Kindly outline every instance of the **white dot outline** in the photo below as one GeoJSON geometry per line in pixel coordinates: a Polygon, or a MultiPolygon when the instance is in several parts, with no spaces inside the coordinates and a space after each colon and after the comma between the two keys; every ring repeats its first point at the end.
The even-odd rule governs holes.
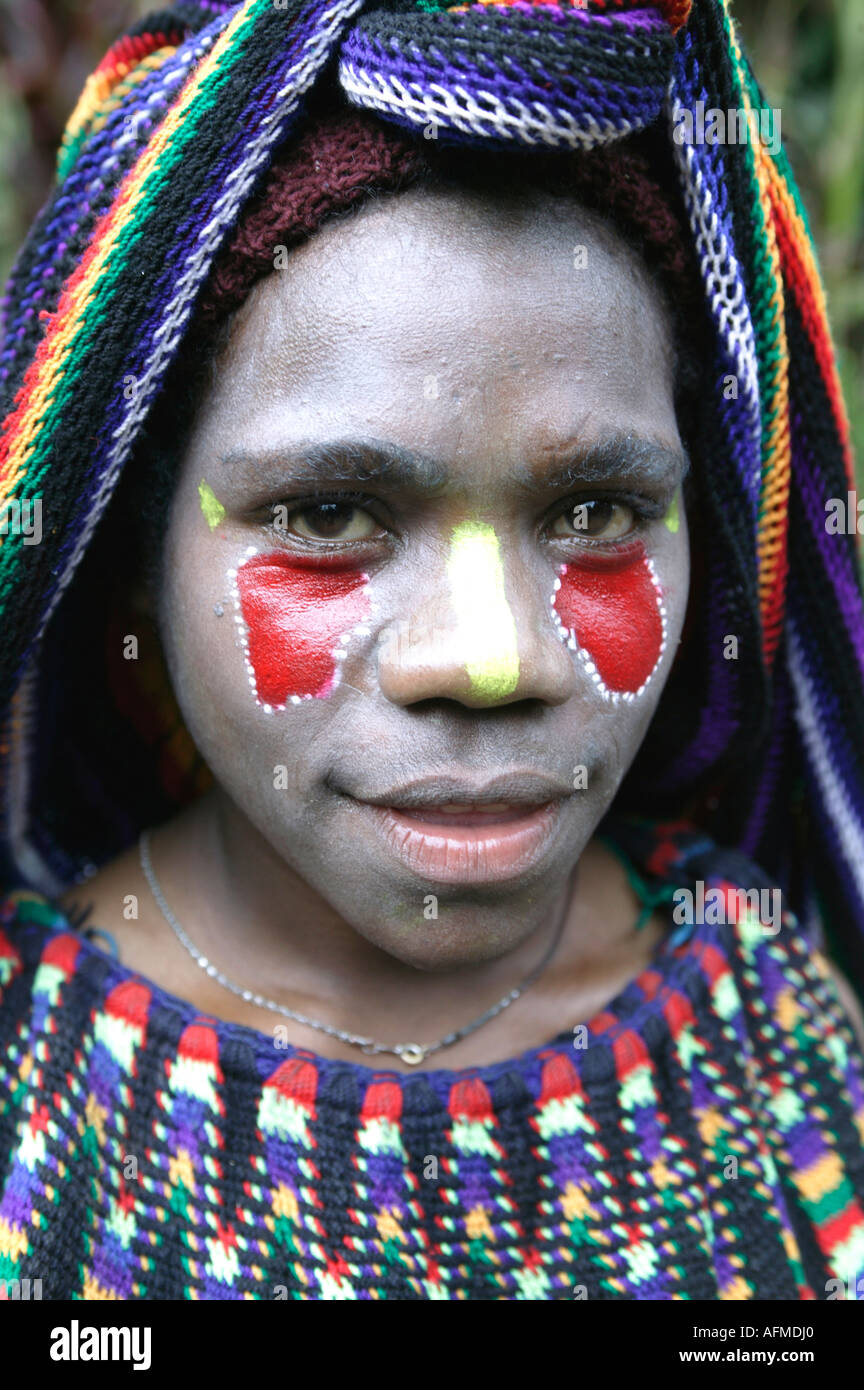
{"type": "Polygon", "coordinates": [[[660,666],[667,647],[668,627],[667,612],[663,597],[663,593],[653,560],[646,556],[646,562],[655,591],[657,606],[661,621],[661,641],[657,659],[653,668],[637,691],[615,691],[610,689],[602,679],[590,654],[577,640],[575,630],[566,628],[555,607],[555,599],[561,587],[561,578],[568,567],[567,561],[561,564],[554,584],[550,605],[553,622],[560,639],[576,656],[597,690],[606,701],[615,704],[632,702],[644,694],[660,666]]]}
{"type": "MultiPolygon", "coordinates": [[[[281,713],[291,705],[298,705],[308,700],[329,698],[341,683],[341,669],[348,652],[348,645],[353,636],[368,636],[372,633],[368,618],[343,632],[330,654],[334,662],[334,672],[330,685],[324,694],[318,695],[309,693],[289,695],[284,703],[279,705],[270,704],[262,700],[258,691],[254,670],[249,654],[249,641],[248,626],[243,618],[238,579],[238,572],[252,556],[262,553],[260,547],[250,546],[245,549],[243,560],[227,571],[234,611],[234,615],[239,635],[248,682],[258,706],[266,713],[281,713]]],[[[372,604],[368,575],[364,574],[362,591],[371,608],[372,604]]]]}

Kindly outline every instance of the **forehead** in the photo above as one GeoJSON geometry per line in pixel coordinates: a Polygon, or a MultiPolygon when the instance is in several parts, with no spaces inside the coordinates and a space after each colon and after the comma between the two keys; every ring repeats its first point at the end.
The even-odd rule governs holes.
{"type": "Polygon", "coordinates": [[[448,462],[468,456],[477,468],[508,453],[522,461],[575,436],[589,440],[623,432],[675,445],[677,436],[672,399],[673,359],[669,324],[658,294],[637,256],[598,217],[568,200],[491,196],[448,190],[415,189],[367,204],[352,217],[326,224],[313,238],[280,258],[284,266],[261,280],[234,318],[227,350],[218,363],[202,412],[202,426],[222,452],[249,444],[277,447],[287,432],[298,440],[352,433],[393,439],[448,462]]]}

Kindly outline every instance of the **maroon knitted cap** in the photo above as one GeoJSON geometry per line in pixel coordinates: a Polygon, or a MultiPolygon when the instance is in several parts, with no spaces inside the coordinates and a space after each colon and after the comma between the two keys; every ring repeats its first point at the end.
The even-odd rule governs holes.
{"type": "Polygon", "coordinates": [[[246,206],[240,223],[219,254],[196,307],[196,327],[211,326],[244,302],[255,282],[274,269],[274,248],[296,244],[319,229],[326,219],[377,191],[395,191],[410,184],[426,166],[420,146],[366,111],[345,107],[328,113],[307,127],[299,140],[291,141],[270,169],[265,185],[246,206]]]}
{"type": "Polygon", "coordinates": [[[246,206],[239,224],[218,255],[198,303],[189,337],[197,342],[245,300],[256,281],[272,271],[276,246],[292,247],[318,230],[327,219],[380,192],[396,192],[423,178],[472,164],[506,190],[520,174],[541,189],[572,197],[605,216],[641,250],[645,258],[687,303],[698,303],[690,242],[685,232],[677,185],[669,168],[660,173],[651,142],[638,137],[595,151],[571,153],[492,153],[438,144],[403,132],[365,110],[341,105],[324,107],[308,117],[303,133],[278,151],[262,187],[246,206]]]}

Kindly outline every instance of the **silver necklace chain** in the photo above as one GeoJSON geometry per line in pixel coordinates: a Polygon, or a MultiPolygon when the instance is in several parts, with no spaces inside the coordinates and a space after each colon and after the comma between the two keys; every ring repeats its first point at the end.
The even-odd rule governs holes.
{"type": "Polygon", "coordinates": [[[196,948],[169,908],[153,868],[150,852],[150,831],[144,830],[139,837],[139,854],[141,866],[157,905],[180,943],[205,973],[223,987],[244,1000],[322,1032],[349,1045],[358,1047],[367,1055],[392,1054],[411,1066],[419,1065],[430,1055],[461,1040],[495,1017],[512,1004],[536,981],[549,963],[560,941],[566,919],[571,894],[567,892],[563,911],[554,936],[541,961],[517,986],[475,1020],[430,1044],[400,1043],[390,1046],[339,1029],[325,1022],[313,1019],[232,982],[196,948]]]}

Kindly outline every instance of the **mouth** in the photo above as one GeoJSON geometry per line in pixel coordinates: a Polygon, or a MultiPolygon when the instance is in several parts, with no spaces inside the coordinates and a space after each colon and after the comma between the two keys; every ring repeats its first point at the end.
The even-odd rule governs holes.
{"type": "Polygon", "coordinates": [[[415,783],[374,798],[356,799],[389,853],[395,854],[412,873],[426,880],[443,883],[472,885],[502,883],[528,874],[546,854],[559,827],[563,802],[571,790],[546,779],[505,777],[476,790],[448,779],[415,783]]]}

